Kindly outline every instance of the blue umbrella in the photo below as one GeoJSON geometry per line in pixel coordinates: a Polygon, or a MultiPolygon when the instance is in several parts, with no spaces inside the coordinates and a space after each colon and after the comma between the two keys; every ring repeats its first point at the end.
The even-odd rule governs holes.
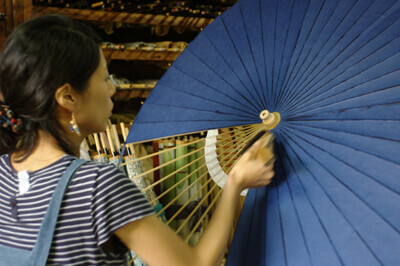
{"type": "Polygon", "coordinates": [[[261,123],[259,116],[263,110],[280,113],[281,121],[272,131],[276,137],[276,177],[269,187],[249,190],[227,261],[227,265],[398,265],[400,259],[400,86],[400,0],[242,0],[218,17],[192,41],[160,80],[140,111],[130,131],[127,142],[137,142],[200,131],[261,123]]]}

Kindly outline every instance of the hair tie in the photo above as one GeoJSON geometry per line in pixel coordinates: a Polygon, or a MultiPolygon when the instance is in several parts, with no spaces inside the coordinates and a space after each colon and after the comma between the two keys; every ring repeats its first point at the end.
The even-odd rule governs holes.
{"type": "Polygon", "coordinates": [[[9,106],[4,103],[5,102],[0,101],[0,124],[3,128],[7,128],[16,134],[20,134],[22,127],[22,119],[16,116],[14,112],[11,110],[9,106]]]}

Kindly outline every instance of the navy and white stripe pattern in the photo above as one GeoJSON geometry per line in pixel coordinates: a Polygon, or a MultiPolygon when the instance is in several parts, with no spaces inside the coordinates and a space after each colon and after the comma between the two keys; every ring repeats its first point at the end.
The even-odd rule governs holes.
{"type": "MultiPolygon", "coordinates": [[[[95,264],[104,265],[119,265],[123,263],[123,259],[126,248],[118,241],[119,245],[115,252],[106,252],[102,249],[102,245],[113,236],[113,232],[129,223],[155,213],[153,209],[139,189],[123,174],[114,165],[89,162],[78,170],[69,186],[62,203],[48,260],[48,264],[89,265],[95,264]]],[[[33,248],[43,218],[49,203],[52,193],[62,174],[75,158],[69,155],[63,157],[56,162],[43,169],[30,173],[30,190],[22,195],[19,194],[17,172],[11,167],[9,155],[2,155],[0,159],[0,245],[9,246],[29,250],[33,248]]]]}

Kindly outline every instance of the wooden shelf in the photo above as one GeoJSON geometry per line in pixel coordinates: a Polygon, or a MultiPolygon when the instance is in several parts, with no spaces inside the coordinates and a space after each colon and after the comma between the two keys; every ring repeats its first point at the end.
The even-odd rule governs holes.
{"type": "Polygon", "coordinates": [[[134,89],[130,90],[117,90],[115,94],[114,94],[112,98],[116,100],[127,100],[135,98],[147,98],[150,93],[153,90],[149,89],[134,89]]]}
{"type": "Polygon", "coordinates": [[[82,9],[62,8],[53,7],[33,6],[32,10],[33,16],[36,16],[46,14],[55,14],[53,13],[62,14],[76,19],[83,20],[94,21],[109,22],[126,23],[136,25],[147,25],[158,26],[156,25],[186,27],[202,29],[212,22],[214,18],[189,17],[146,14],[122,12],[102,11],[82,9]]]}
{"type": "Polygon", "coordinates": [[[149,51],[131,50],[125,49],[127,50],[106,49],[103,49],[104,54],[107,61],[112,60],[133,60],[156,61],[173,61],[179,56],[181,52],[159,51],[149,51]]]}
{"type": "Polygon", "coordinates": [[[119,84],[117,88],[116,93],[112,97],[116,100],[128,100],[134,98],[147,98],[150,93],[155,86],[155,84],[135,83],[131,83],[133,84],[119,84]]]}

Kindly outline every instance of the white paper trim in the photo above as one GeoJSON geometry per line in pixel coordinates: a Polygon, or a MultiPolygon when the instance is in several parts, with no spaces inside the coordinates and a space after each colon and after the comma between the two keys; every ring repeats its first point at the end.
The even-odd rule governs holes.
{"type": "MultiPolygon", "coordinates": [[[[210,175],[216,184],[222,188],[224,187],[228,176],[221,167],[217,158],[216,145],[217,140],[218,130],[208,130],[207,135],[205,141],[205,159],[207,168],[210,175]]],[[[246,196],[249,189],[246,189],[241,192],[240,196],[246,196]]]]}

